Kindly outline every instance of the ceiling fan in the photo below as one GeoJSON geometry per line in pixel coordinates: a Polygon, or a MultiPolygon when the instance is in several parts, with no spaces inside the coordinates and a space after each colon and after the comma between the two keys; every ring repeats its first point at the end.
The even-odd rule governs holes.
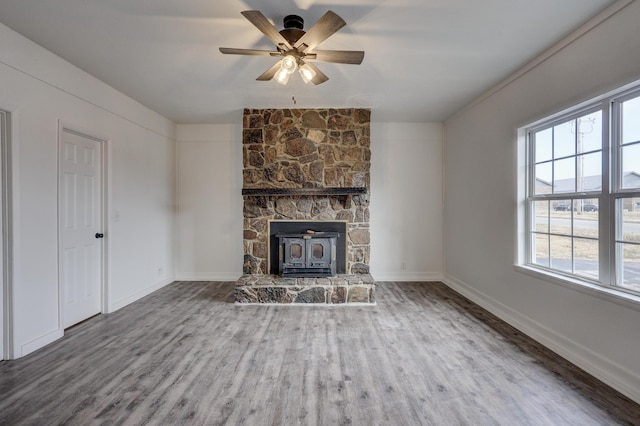
{"type": "Polygon", "coordinates": [[[256,79],[260,81],[268,81],[275,77],[276,81],[282,84],[286,84],[291,74],[298,70],[305,83],[312,82],[317,85],[330,79],[310,61],[314,61],[351,64],[360,64],[364,57],[364,51],[320,50],[314,50],[318,45],[346,25],[345,21],[334,12],[328,11],[307,31],[303,31],[304,21],[299,15],[289,15],[284,18],[284,30],[278,31],[260,11],[254,10],[240,12],[276,45],[276,51],[250,49],[218,48],[223,54],[256,55],[278,57],[282,58],[256,79]]]}

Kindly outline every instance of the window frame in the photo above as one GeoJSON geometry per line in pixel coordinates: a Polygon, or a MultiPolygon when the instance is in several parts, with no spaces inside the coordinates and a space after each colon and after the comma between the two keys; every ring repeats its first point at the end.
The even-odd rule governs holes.
{"type": "MultiPolygon", "coordinates": [[[[520,145],[524,152],[517,157],[524,167],[523,174],[519,175],[524,181],[520,198],[524,205],[519,214],[518,255],[515,265],[525,272],[555,281],[566,283],[575,284],[598,291],[603,291],[640,303],[640,288],[636,289],[625,287],[622,277],[624,262],[622,255],[622,232],[623,210],[616,206],[626,198],[640,198],[640,188],[623,188],[624,171],[622,161],[622,146],[627,144],[622,144],[622,112],[621,105],[627,100],[640,98],[640,84],[636,83],[546,117],[519,129],[519,139],[524,146],[520,145]],[[544,233],[536,229],[535,204],[539,201],[546,201],[550,212],[554,200],[578,200],[586,198],[598,199],[598,257],[599,275],[597,279],[553,268],[550,252],[548,266],[535,263],[535,239],[537,235],[546,235],[549,239],[554,234],[549,227],[544,233]],[[572,155],[554,157],[555,152],[552,138],[551,159],[536,163],[535,134],[597,111],[601,112],[602,123],[601,172],[601,191],[577,191],[578,173],[574,172],[576,184],[573,191],[554,193],[553,189],[555,184],[554,167],[555,161],[570,158],[578,159],[578,155],[585,155],[593,151],[577,152],[577,144],[572,155]],[[536,164],[551,162],[551,177],[552,192],[548,194],[536,194],[536,164]]],[[[575,271],[575,249],[574,216],[571,208],[571,270],[575,271]]],[[[630,145],[640,145],[640,141],[633,141],[630,145]]]]}
{"type": "MultiPolygon", "coordinates": [[[[640,187],[634,188],[624,188],[624,169],[622,159],[622,150],[623,146],[640,146],[640,139],[626,144],[623,143],[622,131],[623,121],[621,114],[622,110],[621,105],[626,101],[633,99],[640,99],[640,86],[623,92],[611,98],[611,112],[612,120],[611,131],[612,137],[611,159],[612,167],[615,171],[611,177],[611,194],[612,212],[615,218],[611,222],[611,229],[612,263],[614,267],[613,275],[615,276],[616,287],[620,287],[624,285],[623,276],[624,261],[619,262],[614,259],[623,258],[623,254],[619,243],[622,243],[623,237],[621,237],[623,228],[623,208],[620,214],[615,214],[617,205],[627,198],[635,198],[640,199],[640,187]],[[620,280],[620,284],[616,283],[620,280]]],[[[640,296],[640,285],[638,290],[626,289],[629,292],[640,296]]],[[[635,246],[640,244],[631,243],[635,246]]]]}

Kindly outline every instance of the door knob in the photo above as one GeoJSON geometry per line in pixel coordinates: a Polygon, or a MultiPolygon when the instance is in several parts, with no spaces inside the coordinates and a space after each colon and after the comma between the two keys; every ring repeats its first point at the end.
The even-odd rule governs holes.
{"type": "Polygon", "coordinates": [[[95,236],[95,238],[103,238],[104,236],[104,234],[102,233],[96,233],[95,236]]]}

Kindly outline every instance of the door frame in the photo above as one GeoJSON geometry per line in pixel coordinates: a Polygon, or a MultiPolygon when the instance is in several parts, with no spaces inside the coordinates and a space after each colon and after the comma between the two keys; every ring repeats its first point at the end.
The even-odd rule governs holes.
{"type": "Polygon", "coordinates": [[[102,247],[101,253],[100,294],[100,300],[101,313],[108,313],[108,246],[109,240],[108,219],[108,163],[109,139],[100,136],[97,132],[59,120],[58,125],[58,145],[57,149],[58,161],[57,185],[58,213],[58,327],[64,334],[64,320],[63,316],[64,300],[62,281],[63,274],[62,255],[63,246],[62,229],[62,204],[61,200],[62,166],[63,133],[66,132],[95,141],[100,144],[101,190],[100,226],[105,236],[101,241],[102,247]]]}
{"type": "Polygon", "coordinates": [[[14,327],[13,318],[13,242],[12,187],[13,183],[12,176],[12,143],[13,129],[17,128],[16,124],[17,114],[3,108],[0,112],[0,183],[1,187],[0,212],[0,232],[2,236],[2,243],[0,247],[1,262],[0,279],[1,304],[0,309],[0,360],[14,359],[13,344],[14,327]]]}

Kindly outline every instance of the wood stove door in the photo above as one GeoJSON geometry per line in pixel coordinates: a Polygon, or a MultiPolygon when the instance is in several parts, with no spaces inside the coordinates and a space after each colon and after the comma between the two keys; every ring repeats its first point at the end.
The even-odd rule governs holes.
{"type": "Polygon", "coordinates": [[[331,268],[331,262],[332,252],[331,241],[329,238],[314,238],[306,241],[307,243],[307,267],[312,269],[319,268],[331,268]]]}
{"type": "Polygon", "coordinates": [[[283,238],[284,252],[284,259],[282,267],[287,268],[306,268],[306,263],[307,255],[306,240],[301,238],[283,238]]]}

